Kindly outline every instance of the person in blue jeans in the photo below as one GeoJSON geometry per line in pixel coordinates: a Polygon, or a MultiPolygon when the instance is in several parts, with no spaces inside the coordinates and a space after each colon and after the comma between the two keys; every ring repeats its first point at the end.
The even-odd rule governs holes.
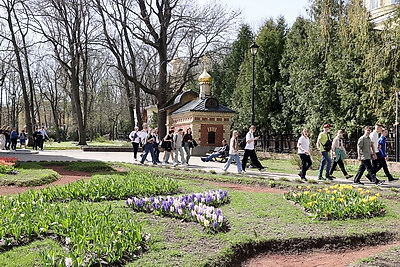
{"type": "Polygon", "coordinates": [[[144,151],[145,151],[140,162],[142,164],[144,164],[144,162],[146,159],[149,152],[150,152],[152,159],[152,163],[157,166],[157,162],[155,157],[154,148],[155,137],[153,134],[152,130],[149,128],[146,135],[144,142],[144,151]]]}
{"type": "Polygon", "coordinates": [[[11,150],[16,150],[17,143],[18,139],[18,133],[15,127],[13,127],[10,135],[11,145],[11,150]]]}
{"type": "Polygon", "coordinates": [[[331,151],[331,146],[332,142],[330,136],[329,137],[330,125],[326,123],[323,127],[323,132],[321,132],[318,136],[316,147],[320,152],[322,156],[322,157],[319,169],[318,179],[321,180],[333,180],[334,178],[330,173],[330,172],[332,161],[329,155],[330,149],[331,151]],[[325,166],[326,164],[326,176],[324,177],[322,176],[325,166]]]}
{"type": "Polygon", "coordinates": [[[229,151],[229,146],[227,144],[226,139],[223,139],[222,142],[222,148],[221,146],[218,150],[207,157],[203,157],[200,159],[204,162],[207,162],[213,159],[214,158],[218,157],[222,155],[227,151],[229,151]]]}
{"type": "Polygon", "coordinates": [[[234,130],[232,134],[232,138],[230,139],[230,143],[229,156],[228,160],[224,166],[223,169],[223,171],[227,171],[232,161],[235,160],[237,166],[237,170],[239,174],[243,172],[242,168],[242,164],[240,162],[239,150],[238,131],[236,130],[234,130]]]}
{"type": "Polygon", "coordinates": [[[398,178],[394,178],[390,172],[387,165],[388,157],[386,153],[386,137],[388,134],[388,130],[384,128],[382,128],[381,136],[380,137],[378,141],[378,146],[379,151],[377,154],[378,164],[377,168],[375,171],[376,174],[382,167],[384,171],[384,172],[387,177],[389,182],[394,182],[400,180],[398,178]]]}

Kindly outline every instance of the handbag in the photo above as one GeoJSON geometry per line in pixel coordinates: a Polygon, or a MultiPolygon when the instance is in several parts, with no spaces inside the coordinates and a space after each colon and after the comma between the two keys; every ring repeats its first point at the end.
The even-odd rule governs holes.
{"type": "Polygon", "coordinates": [[[193,148],[198,146],[198,144],[193,138],[191,145],[193,148]]]}

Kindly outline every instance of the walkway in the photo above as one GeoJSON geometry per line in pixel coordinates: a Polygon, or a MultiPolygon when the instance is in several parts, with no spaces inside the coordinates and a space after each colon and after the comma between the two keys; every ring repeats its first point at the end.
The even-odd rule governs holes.
{"type": "MultiPolygon", "coordinates": [[[[46,151],[41,151],[37,154],[16,153],[14,154],[0,151],[0,156],[5,157],[15,157],[22,161],[93,161],[116,162],[132,163],[139,164],[139,162],[133,161],[132,153],[126,152],[85,152],[81,150],[44,150],[46,151]]],[[[190,160],[190,166],[180,166],[181,168],[196,169],[201,169],[207,172],[214,171],[217,173],[223,173],[222,168],[224,163],[214,162],[208,162],[206,163],[201,161],[200,157],[192,156],[190,160]]],[[[260,172],[256,169],[246,168],[246,176],[255,176],[266,179],[267,178],[273,178],[278,179],[283,177],[292,180],[298,179],[299,175],[294,174],[278,173],[268,172],[268,165],[265,172],[260,172]]],[[[380,187],[384,188],[392,188],[390,187],[400,188],[400,183],[399,181],[392,183],[387,182],[380,187]]],[[[348,180],[341,178],[337,178],[333,182],[348,184],[352,184],[352,179],[348,180]]],[[[237,169],[235,164],[231,164],[227,172],[237,173],[237,169]]],[[[368,186],[373,186],[373,184],[364,179],[365,185],[368,186]]],[[[311,179],[317,180],[317,176],[307,176],[311,179]]],[[[162,158],[162,154],[161,152],[160,158],[162,158]]]]}

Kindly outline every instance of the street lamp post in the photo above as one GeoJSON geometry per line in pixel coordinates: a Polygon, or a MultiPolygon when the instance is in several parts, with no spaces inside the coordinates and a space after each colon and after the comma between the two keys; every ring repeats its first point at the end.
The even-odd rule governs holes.
{"type": "Polygon", "coordinates": [[[398,162],[399,162],[400,153],[399,134],[399,127],[398,116],[398,112],[399,96],[400,92],[396,92],[396,107],[395,112],[396,110],[395,119],[395,161],[398,162]]]}
{"type": "Polygon", "coordinates": [[[12,122],[12,127],[16,127],[16,94],[14,91],[11,95],[12,105],[12,118],[11,116],[12,122]]]}
{"type": "Polygon", "coordinates": [[[254,105],[254,100],[255,82],[255,72],[254,74],[255,68],[255,57],[257,53],[259,47],[254,41],[253,43],[250,47],[250,49],[252,56],[252,85],[251,104],[251,125],[254,125],[255,118],[254,105]]]}

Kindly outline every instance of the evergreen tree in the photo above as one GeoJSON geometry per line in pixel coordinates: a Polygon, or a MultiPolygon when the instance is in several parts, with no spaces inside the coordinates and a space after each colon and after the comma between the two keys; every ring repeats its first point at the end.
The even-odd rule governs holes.
{"type": "MultiPolygon", "coordinates": [[[[258,52],[255,58],[255,123],[261,131],[275,131],[280,132],[282,129],[281,105],[280,101],[282,93],[282,80],[279,67],[279,63],[283,54],[285,37],[287,29],[285,21],[282,17],[275,22],[272,20],[267,20],[261,28],[259,33],[256,38],[256,42],[259,46],[258,52]]],[[[232,96],[232,104],[234,108],[238,113],[235,119],[235,125],[242,129],[247,129],[250,122],[252,79],[252,56],[249,49],[247,49],[247,54],[244,62],[242,63],[234,92],[232,96]]]]}
{"type": "Polygon", "coordinates": [[[232,47],[228,55],[223,59],[221,63],[215,63],[212,68],[211,73],[212,78],[213,76],[213,95],[218,98],[221,104],[229,106],[233,105],[232,104],[232,99],[231,97],[233,93],[239,73],[240,66],[244,60],[247,53],[252,42],[253,38],[253,34],[251,30],[249,25],[243,24],[240,28],[236,41],[233,42],[232,47]]]}

